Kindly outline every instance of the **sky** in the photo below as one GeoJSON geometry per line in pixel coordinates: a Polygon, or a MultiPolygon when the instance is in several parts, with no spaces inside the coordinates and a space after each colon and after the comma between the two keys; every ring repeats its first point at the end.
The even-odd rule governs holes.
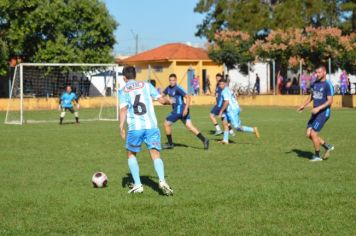
{"type": "Polygon", "coordinates": [[[196,26],[203,21],[204,15],[196,13],[193,11],[198,0],[104,0],[105,3],[110,13],[119,24],[118,28],[115,32],[115,36],[117,42],[114,49],[115,55],[131,55],[135,53],[135,35],[138,34],[138,46],[139,52],[143,51],[168,43],[177,42],[188,43],[194,46],[203,46],[206,40],[203,38],[195,37],[196,26]]]}

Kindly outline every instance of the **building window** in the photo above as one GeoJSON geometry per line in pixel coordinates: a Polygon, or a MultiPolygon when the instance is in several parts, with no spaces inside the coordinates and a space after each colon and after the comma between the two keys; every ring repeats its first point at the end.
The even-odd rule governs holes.
{"type": "Polygon", "coordinates": [[[162,72],[163,70],[163,66],[155,66],[153,67],[154,71],[155,72],[162,72]]]}

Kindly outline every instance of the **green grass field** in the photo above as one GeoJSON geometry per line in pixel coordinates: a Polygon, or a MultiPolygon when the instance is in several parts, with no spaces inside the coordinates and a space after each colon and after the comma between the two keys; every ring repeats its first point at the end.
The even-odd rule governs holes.
{"type": "MultiPolygon", "coordinates": [[[[123,187],[128,175],[126,152],[119,135],[117,122],[83,122],[79,125],[35,124],[21,126],[0,124],[0,235],[213,235],[356,235],[356,161],[355,157],[356,131],[356,110],[346,109],[334,110],[331,118],[321,134],[328,141],[335,145],[335,150],[329,160],[316,163],[308,162],[313,150],[310,140],[305,138],[305,126],[309,116],[309,110],[301,114],[290,108],[244,108],[241,118],[246,125],[258,125],[262,137],[257,141],[253,135],[239,133],[228,146],[222,146],[217,143],[218,138],[210,133],[214,129],[208,119],[209,107],[204,106],[191,108],[193,123],[211,139],[211,147],[208,151],[202,150],[202,144],[179,123],[175,124],[173,138],[180,146],[172,150],[163,150],[162,155],[165,165],[167,180],[175,192],[173,197],[162,196],[157,189],[157,178],[146,149],[138,155],[145,192],[139,195],[128,195],[128,187],[123,187]],[[97,171],[103,171],[109,176],[109,187],[102,189],[94,189],[91,184],[91,175],[97,171]]],[[[157,107],[158,119],[161,125],[168,111],[169,107],[157,107]]],[[[0,119],[4,120],[5,113],[0,113],[0,119]]],[[[162,143],[167,140],[162,132],[162,143]]]]}

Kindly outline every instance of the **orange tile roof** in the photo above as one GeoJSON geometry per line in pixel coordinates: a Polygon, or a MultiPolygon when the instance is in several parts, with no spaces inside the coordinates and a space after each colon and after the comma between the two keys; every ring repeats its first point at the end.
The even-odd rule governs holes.
{"type": "Polygon", "coordinates": [[[189,46],[185,44],[179,43],[170,43],[138,54],[122,60],[120,61],[124,63],[133,62],[158,61],[182,60],[210,60],[207,51],[201,48],[197,48],[189,46]]]}

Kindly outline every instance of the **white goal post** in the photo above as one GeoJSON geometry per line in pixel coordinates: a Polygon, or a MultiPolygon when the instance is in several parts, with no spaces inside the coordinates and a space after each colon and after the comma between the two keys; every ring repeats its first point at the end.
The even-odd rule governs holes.
{"type": "MultiPolygon", "coordinates": [[[[80,121],[105,120],[118,120],[119,116],[119,108],[118,91],[124,84],[122,73],[122,67],[116,64],[101,64],[61,63],[21,63],[15,67],[11,87],[10,96],[5,118],[5,124],[16,124],[58,122],[59,118],[58,108],[60,95],[64,93],[66,86],[70,85],[73,91],[79,99],[80,109],[80,121]]],[[[71,121],[75,118],[68,113],[64,121],[71,121]]]]}

